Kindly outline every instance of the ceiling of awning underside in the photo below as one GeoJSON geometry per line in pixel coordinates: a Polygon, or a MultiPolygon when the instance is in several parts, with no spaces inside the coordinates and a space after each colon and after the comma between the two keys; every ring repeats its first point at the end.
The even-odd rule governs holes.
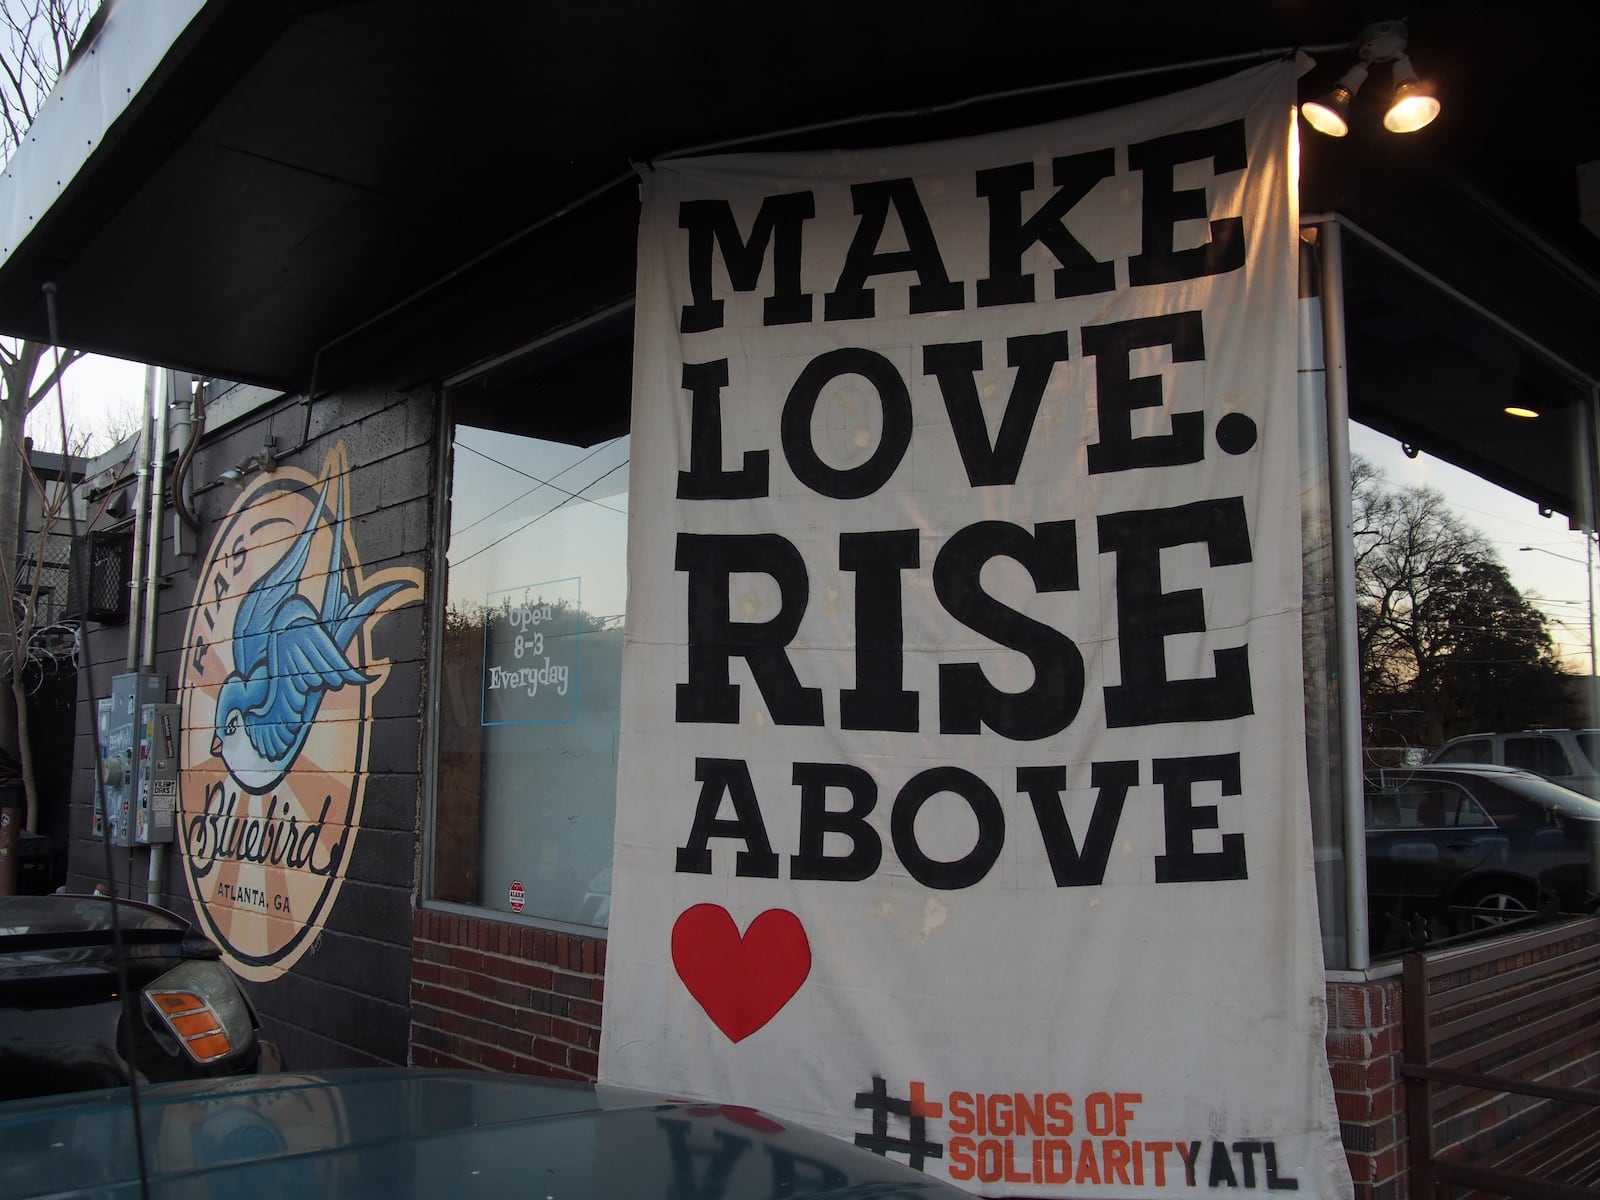
{"type": "MultiPolygon", "coordinates": [[[[324,388],[379,369],[422,378],[504,350],[518,337],[625,297],[632,276],[633,164],[686,148],[871,113],[923,111],[988,93],[1279,46],[1350,41],[1366,20],[1409,15],[1413,58],[1446,99],[1443,117],[1408,143],[1365,126],[1337,146],[1306,136],[1304,208],[1338,208],[1480,299],[1501,290],[1575,360],[1593,340],[1600,243],[1577,222],[1576,164],[1600,158],[1588,87],[1594,6],[1513,37],[1502,18],[1431,0],[1399,13],[1362,4],[1258,2],[1175,6],[815,3],[776,9],[740,4],[441,3],[214,0],[163,68],[158,93],[121,124],[35,232],[0,268],[0,332],[43,337],[42,282],[60,286],[62,340],[73,346],[291,389],[324,388]],[[1575,108],[1554,124],[1531,119],[1559,107],[1564,94],[1575,108]],[[1431,199],[1440,188],[1456,196],[1445,211],[1431,199]]],[[[1218,75],[1214,68],[1126,84],[1080,88],[772,140],[780,148],[896,143],[1053,119],[1218,75]]],[[[1324,91],[1352,57],[1325,53],[1304,88],[1324,91]]],[[[1358,100],[1374,104],[1378,76],[1358,100]]]]}

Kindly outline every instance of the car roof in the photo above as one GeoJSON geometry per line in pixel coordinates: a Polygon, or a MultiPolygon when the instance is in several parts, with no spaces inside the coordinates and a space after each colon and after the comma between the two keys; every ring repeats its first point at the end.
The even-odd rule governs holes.
{"type": "Polygon", "coordinates": [[[1445,745],[1474,738],[1516,736],[1530,736],[1543,734],[1576,733],[1594,734],[1600,732],[1600,728],[1592,727],[1560,727],[1538,726],[1520,729],[1484,731],[1458,735],[1446,740],[1445,745]]]}
{"type": "Polygon", "coordinates": [[[1566,815],[1585,820],[1600,821],[1600,802],[1537,774],[1518,768],[1495,764],[1473,763],[1430,763],[1417,766],[1382,768],[1367,771],[1365,777],[1367,787],[1380,789],[1398,787],[1411,778],[1444,779],[1476,777],[1490,780],[1524,798],[1566,815]]]}
{"type": "Polygon", "coordinates": [[[1415,765],[1372,768],[1365,773],[1369,780],[1376,776],[1381,778],[1390,776],[1399,777],[1418,774],[1433,775],[1453,775],[1474,774],[1496,777],[1518,777],[1541,778],[1523,769],[1500,764],[1455,762],[1449,763],[1429,763],[1415,765]]]}
{"type": "MultiPolygon", "coordinates": [[[[151,1190],[181,1186],[184,1195],[371,1196],[387,1200],[523,1196],[596,1197],[699,1194],[693,1181],[717,1178],[716,1194],[724,1200],[755,1200],[818,1190],[840,1199],[894,1194],[956,1199],[967,1194],[898,1162],[745,1107],[677,1099],[600,1085],[577,1085],[489,1072],[377,1068],[288,1075],[199,1080],[141,1088],[140,1112],[151,1190]]],[[[0,1188],[8,1197],[138,1195],[129,1092],[121,1090],[0,1103],[0,1188]]]]}

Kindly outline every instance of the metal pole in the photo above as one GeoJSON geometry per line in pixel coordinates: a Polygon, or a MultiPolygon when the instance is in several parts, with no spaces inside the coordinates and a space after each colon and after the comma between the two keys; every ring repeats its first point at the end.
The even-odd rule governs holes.
{"type": "MultiPolygon", "coordinates": [[[[156,374],[161,386],[155,390],[156,424],[151,459],[153,473],[148,530],[142,648],[140,672],[154,671],[156,621],[161,583],[160,564],[161,560],[163,507],[166,485],[166,465],[169,422],[168,386],[172,377],[171,371],[161,371],[156,374]]],[[[159,904],[166,871],[167,845],[152,840],[149,850],[146,891],[148,903],[159,904]]]]}
{"type": "Polygon", "coordinates": [[[1370,963],[1366,885],[1364,793],[1362,770],[1359,653],[1357,634],[1347,368],[1345,348],[1341,229],[1336,218],[1318,224],[1321,265],[1321,307],[1323,327],[1335,611],[1341,781],[1343,785],[1343,833],[1346,894],[1347,966],[1364,970],[1370,963]]]}
{"type": "Polygon", "coordinates": [[[1590,670],[1590,710],[1588,720],[1594,720],[1594,689],[1597,669],[1596,652],[1596,617],[1594,599],[1594,533],[1590,530],[1584,530],[1586,553],[1586,592],[1588,604],[1588,627],[1590,670]]]}
{"type": "Polygon", "coordinates": [[[155,373],[160,387],[154,389],[155,416],[155,431],[150,458],[153,483],[151,490],[146,552],[145,581],[146,598],[143,619],[140,666],[144,671],[154,668],[155,630],[158,605],[156,601],[161,581],[160,568],[162,541],[163,506],[166,484],[166,467],[168,428],[167,384],[171,377],[170,371],[156,369],[155,373]]]}
{"type": "Polygon", "coordinates": [[[139,664],[142,606],[143,602],[141,566],[149,531],[150,469],[153,435],[152,422],[153,406],[157,403],[160,372],[156,366],[151,365],[146,368],[146,391],[139,446],[134,542],[128,566],[130,595],[129,625],[125,666],[126,671],[133,672],[139,664]]]}

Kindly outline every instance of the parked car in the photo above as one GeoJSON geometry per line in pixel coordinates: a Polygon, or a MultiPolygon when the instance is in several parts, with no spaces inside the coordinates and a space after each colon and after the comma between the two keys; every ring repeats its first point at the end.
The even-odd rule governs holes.
{"type": "MultiPolygon", "coordinates": [[[[388,1199],[519,1197],[740,1200],[824,1194],[832,1200],[903,1197],[913,1200],[970,1200],[969,1195],[898,1162],[745,1107],[676,1100],[627,1090],[489,1073],[378,1069],[165,1084],[141,1090],[141,1119],[149,1195],[279,1197],[366,1196],[388,1199]]],[[[134,1196],[140,1193],[129,1093],[121,1091],[0,1104],[0,1195],[10,1198],[134,1196]]]]}
{"type": "Polygon", "coordinates": [[[1475,733],[1450,739],[1429,758],[1430,762],[1442,764],[1488,764],[1508,766],[1531,772],[1591,797],[1600,798],[1600,729],[1570,729],[1540,728],[1517,731],[1475,733]]]}
{"type": "Polygon", "coordinates": [[[141,1080],[169,1080],[255,1072],[263,1061],[277,1066],[275,1049],[260,1040],[258,1017],[214,945],[177,914],[153,906],[123,901],[117,906],[127,984],[136,1016],[128,1023],[120,994],[110,898],[94,895],[0,896],[0,1100],[127,1084],[130,1076],[129,1045],[141,1080]]]}
{"type": "Polygon", "coordinates": [[[1430,765],[1370,771],[1366,777],[1365,798],[1368,902],[1375,949],[1403,945],[1406,923],[1420,916],[1435,933],[1463,932],[1550,905],[1574,914],[1593,911],[1600,886],[1600,802],[1530,773],[1496,765],[1430,765]]]}

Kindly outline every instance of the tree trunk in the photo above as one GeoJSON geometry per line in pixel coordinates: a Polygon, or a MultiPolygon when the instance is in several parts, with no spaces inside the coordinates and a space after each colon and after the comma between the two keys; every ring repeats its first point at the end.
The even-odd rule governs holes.
{"type": "Polygon", "coordinates": [[[5,394],[0,399],[0,568],[0,646],[0,693],[0,748],[21,765],[27,800],[26,829],[37,831],[39,806],[26,739],[26,698],[20,665],[26,653],[19,637],[16,591],[19,577],[20,509],[26,483],[26,447],[23,432],[30,405],[32,381],[45,347],[40,343],[24,342],[17,344],[15,357],[0,365],[5,394]]]}

